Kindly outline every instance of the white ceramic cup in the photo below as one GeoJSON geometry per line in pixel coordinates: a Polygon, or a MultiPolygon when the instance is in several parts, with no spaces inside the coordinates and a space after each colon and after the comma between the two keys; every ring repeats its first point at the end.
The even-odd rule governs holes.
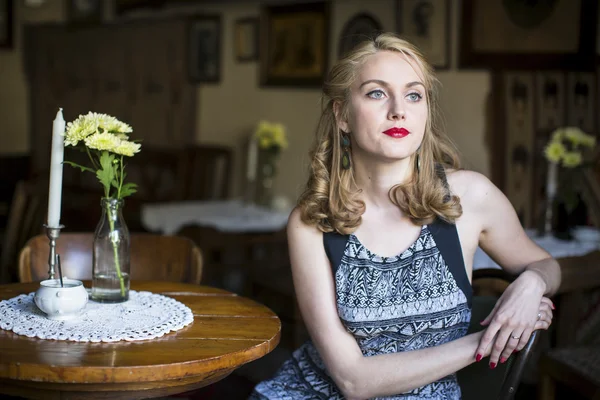
{"type": "Polygon", "coordinates": [[[40,282],[40,287],[35,293],[34,300],[39,309],[45,313],[49,319],[62,320],[66,320],[78,317],[88,302],[88,294],[81,281],[67,278],[63,278],[63,286],[62,288],[59,279],[51,279],[40,282]]]}

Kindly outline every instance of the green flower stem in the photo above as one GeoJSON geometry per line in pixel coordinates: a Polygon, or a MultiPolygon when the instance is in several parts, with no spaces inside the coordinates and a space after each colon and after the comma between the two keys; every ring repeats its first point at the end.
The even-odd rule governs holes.
{"type": "Polygon", "coordinates": [[[86,146],[83,147],[85,148],[89,158],[90,158],[93,168],[97,170],[98,168],[98,167],[92,156],[91,152],[90,154],[90,149],[86,146]]]}
{"type": "MultiPolygon", "coordinates": [[[[121,294],[124,298],[125,294],[125,286],[123,277],[121,272],[119,256],[118,255],[117,243],[111,237],[110,241],[111,241],[113,247],[113,251],[115,260],[115,264],[117,275],[119,279],[120,284],[121,294]]],[[[109,218],[110,232],[114,232],[114,222],[112,216],[111,208],[109,205],[108,210],[109,218]]]]}

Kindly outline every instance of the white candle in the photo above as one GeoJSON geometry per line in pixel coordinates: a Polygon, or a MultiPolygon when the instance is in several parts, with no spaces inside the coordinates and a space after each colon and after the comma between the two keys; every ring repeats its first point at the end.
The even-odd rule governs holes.
{"type": "Polygon", "coordinates": [[[247,164],[247,179],[251,182],[255,181],[256,177],[256,173],[258,157],[258,145],[257,140],[251,136],[249,144],[247,164]]]}
{"type": "Polygon", "coordinates": [[[65,123],[62,112],[62,108],[60,108],[53,123],[51,153],[49,191],[47,225],[52,228],[58,228],[60,224],[62,185],[64,150],[64,141],[65,123]]]}
{"type": "Polygon", "coordinates": [[[549,162],[549,165],[547,178],[546,189],[547,201],[552,202],[557,192],[558,186],[557,178],[558,172],[558,163],[553,162],[549,162]]]}

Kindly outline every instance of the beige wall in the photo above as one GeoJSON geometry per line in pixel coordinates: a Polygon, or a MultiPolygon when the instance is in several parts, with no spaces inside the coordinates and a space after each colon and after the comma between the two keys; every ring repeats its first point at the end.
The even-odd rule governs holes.
{"type": "MultiPolygon", "coordinates": [[[[288,128],[290,147],[282,157],[279,175],[275,183],[275,191],[294,200],[306,181],[307,154],[319,116],[320,94],[318,89],[262,88],[258,82],[258,63],[237,63],[233,53],[233,27],[235,19],[259,15],[259,2],[249,4],[213,6],[204,11],[221,13],[223,26],[221,83],[201,85],[198,90],[197,136],[200,143],[214,143],[235,146],[237,153],[233,186],[234,194],[239,195],[241,191],[243,164],[242,143],[258,121],[264,119],[283,123],[288,128]]],[[[445,116],[447,131],[461,149],[467,166],[485,174],[489,173],[488,152],[484,144],[485,102],[490,86],[490,78],[487,72],[459,72],[456,68],[457,40],[452,40],[452,68],[438,74],[443,86],[441,104],[445,116]]],[[[0,153],[27,151],[29,147],[27,136],[27,104],[25,84],[20,61],[21,54],[18,45],[16,51],[0,54],[0,119],[8,129],[0,138],[0,153]]],[[[331,9],[330,44],[331,61],[335,60],[339,36],[344,24],[350,17],[359,12],[369,12],[379,19],[385,30],[395,30],[395,0],[334,0],[331,9]]],[[[26,10],[23,14],[23,20],[60,20],[64,13],[57,0],[39,10],[26,10]]],[[[458,7],[453,10],[453,39],[457,38],[458,7]]],[[[170,13],[181,13],[186,10],[179,9],[170,13]]],[[[20,1],[17,12],[22,9],[20,1]]]]}

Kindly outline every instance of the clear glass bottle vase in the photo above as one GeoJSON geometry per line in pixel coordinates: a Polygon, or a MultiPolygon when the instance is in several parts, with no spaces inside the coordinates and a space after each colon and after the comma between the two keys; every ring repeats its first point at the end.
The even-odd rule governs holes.
{"type": "Polygon", "coordinates": [[[101,202],[102,216],[95,230],[93,246],[93,275],[91,299],[97,302],[110,303],[115,303],[127,301],[129,296],[130,278],[130,234],[122,214],[123,200],[103,198],[101,202]]]}

